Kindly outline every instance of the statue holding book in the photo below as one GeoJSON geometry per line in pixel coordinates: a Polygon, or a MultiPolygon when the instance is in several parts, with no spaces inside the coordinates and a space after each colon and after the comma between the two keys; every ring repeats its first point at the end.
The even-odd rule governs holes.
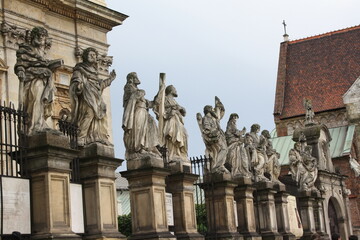
{"type": "Polygon", "coordinates": [[[34,27],[30,33],[29,41],[20,45],[16,53],[17,61],[14,70],[19,79],[19,108],[23,110],[28,114],[27,129],[26,134],[31,135],[37,132],[40,132],[50,128],[46,123],[46,119],[52,115],[53,102],[54,98],[54,94],[56,90],[52,76],[54,71],[63,64],[63,60],[59,59],[53,60],[49,60],[45,58],[47,52],[51,46],[51,41],[48,37],[48,33],[46,29],[41,27],[34,27]]]}

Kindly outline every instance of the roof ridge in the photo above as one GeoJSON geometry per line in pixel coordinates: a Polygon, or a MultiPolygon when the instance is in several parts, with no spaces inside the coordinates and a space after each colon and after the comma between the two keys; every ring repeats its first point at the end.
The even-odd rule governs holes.
{"type": "Polygon", "coordinates": [[[289,44],[292,44],[309,40],[316,39],[329,36],[336,34],[337,34],[350,31],[351,30],[353,30],[360,29],[360,25],[356,25],[354,26],[345,28],[337,30],[327,32],[320,34],[307,37],[294,40],[289,41],[289,44]]]}

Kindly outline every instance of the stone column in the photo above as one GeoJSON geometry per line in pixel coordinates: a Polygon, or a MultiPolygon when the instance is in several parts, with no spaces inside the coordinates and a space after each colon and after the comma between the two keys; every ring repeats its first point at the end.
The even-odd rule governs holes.
{"type": "Polygon", "coordinates": [[[307,240],[311,239],[312,234],[316,233],[315,221],[314,214],[314,201],[315,201],[313,196],[311,196],[311,192],[307,192],[303,191],[304,192],[300,192],[300,196],[298,197],[299,203],[299,209],[303,227],[303,235],[302,240],[307,240]]]}
{"type": "MultiPolygon", "coordinates": [[[[127,179],[129,183],[132,221],[132,230],[133,232],[130,239],[135,240],[141,240],[145,239],[154,240],[160,239],[169,240],[174,240],[177,238],[170,233],[168,229],[165,200],[165,178],[170,174],[170,170],[157,167],[144,167],[144,164],[140,168],[123,172],[120,174],[127,179]]],[[[152,162],[150,158],[149,162],[152,162]]],[[[128,163],[128,169],[129,167],[129,161],[128,163]]]]}
{"type": "Polygon", "coordinates": [[[235,215],[234,204],[234,188],[238,185],[232,181],[227,177],[229,176],[213,174],[209,178],[207,177],[204,179],[206,180],[201,186],[205,193],[205,198],[207,214],[208,226],[208,234],[206,235],[206,239],[210,239],[227,240],[231,239],[234,240],[238,240],[242,238],[241,236],[237,231],[235,215]],[[211,181],[211,177],[213,178],[211,181]]]}
{"type": "Polygon", "coordinates": [[[259,182],[255,184],[257,188],[256,194],[257,204],[258,217],[260,232],[263,240],[282,240],[282,236],[278,232],[276,212],[275,205],[274,194],[277,192],[274,188],[274,183],[270,182],[259,182]]]}
{"type": "Polygon", "coordinates": [[[114,158],[114,151],[113,147],[103,145],[96,142],[85,147],[81,150],[80,165],[80,176],[83,186],[83,197],[85,212],[85,231],[83,239],[92,239],[96,240],[105,239],[127,239],[118,231],[115,179],[115,169],[121,165],[122,160],[114,158]]]}
{"type": "Polygon", "coordinates": [[[323,201],[326,200],[322,197],[321,197],[319,193],[316,193],[316,195],[314,203],[314,213],[315,227],[316,231],[322,238],[323,239],[329,239],[329,235],[326,233],[324,219],[323,201]]]}
{"type": "Polygon", "coordinates": [[[290,232],[290,225],[289,221],[290,221],[289,217],[288,208],[288,202],[287,198],[289,195],[285,190],[285,185],[281,184],[278,184],[277,186],[276,184],[277,192],[275,195],[275,203],[277,222],[278,228],[278,232],[282,235],[284,240],[294,240],[296,239],[295,235],[290,232]]]}
{"type": "Polygon", "coordinates": [[[238,228],[238,232],[243,236],[244,240],[261,240],[261,236],[256,231],[256,225],[253,193],[255,188],[253,187],[252,182],[250,178],[240,178],[236,180],[238,184],[234,191],[235,196],[235,200],[237,204],[238,228]]]}
{"type": "Polygon", "coordinates": [[[27,158],[27,165],[31,180],[31,191],[32,231],[31,239],[80,239],[82,238],[71,231],[71,221],[70,190],[70,161],[77,156],[77,151],[70,149],[69,144],[69,140],[59,132],[53,131],[40,133],[29,137],[29,146],[27,158]]]}
{"type": "Polygon", "coordinates": [[[166,180],[166,188],[169,193],[172,193],[173,202],[174,222],[174,231],[177,239],[183,239],[202,240],[205,238],[197,232],[197,226],[195,209],[194,196],[194,182],[198,179],[198,175],[187,173],[178,172],[174,174],[169,175],[166,180]]]}

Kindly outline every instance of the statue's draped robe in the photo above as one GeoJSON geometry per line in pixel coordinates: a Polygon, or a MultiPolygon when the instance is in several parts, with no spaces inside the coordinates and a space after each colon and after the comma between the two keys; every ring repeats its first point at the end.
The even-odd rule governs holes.
{"type": "Polygon", "coordinates": [[[87,144],[94,142],[109,144],[108,139],[106,109],[106,105],[102,98],[102,91],[112,83],[110,79],[103,80],[99,79],[97,70],[89,64],[82,62],[84,63],[79,63],[75,66],[70,85],[70,93],[72,109],[72,121],[78,125],[80,131],[78,137],[80,145],[87,144]],[[80,89],[77,87],[80,86],[80,89]]]}
{"type": "Polygon", "coordinates": [[[188,161],[187,158],[188,147],[187,138],[188,138],[186,130],[184,126],[183,117],[180,111],[181,108],[174,98],[167,96],[165,98],[165,110],[163,135],[164,137],[166,146],[169,152],[169,157],[170,161],[179,160],[188,161]]]}
{"type": "Polygon", "coordinates": [[[52,111],[54,96],[56,90],[52,78],[52,72],[48,67],[49,61],[44,58],[44,51],[36,48],[28,44],[22,44],[17,51],[17,62],[14,69],[17,75],[20,71],[24,71],[25,77],[23,88],[23,92],[18,94],[23,94],[23,102],[21,103],[24,107],[24,110],[29,116],[27,124],[28,128],[28,135],[48,128],[46,121],[47,118],[52,115],[52,111]]]}
{"type": "Polygon", "coordinates": [[[124,102],[124,108],[123,121],[122,126],[124,130],[124,142],[126,150],[126,158],[129,159],[131,154],[138,153],[158,153],[156,146],[159,145],[158,136],[158,130],[154,118],[149,114],[147,104],[147,100],[144,98],[145,92],[142,90],[125,86],[125,90],[132,91],[129,98],[127,102],[124,102]]]}
{"type": "Polygon", "coordinates": [[[248,156],[246,150],[244,146],[244,138],[242,132],[237,129],[235,122],[229,122],[227,128],[225,135],[226,135],[226,139],[228,147],[227,160],[228,164],[231,165],[231,172],[233,176],[240,175],[246,177],[250,177],[251,175],[249,168],[249,161],[248,156]]]}

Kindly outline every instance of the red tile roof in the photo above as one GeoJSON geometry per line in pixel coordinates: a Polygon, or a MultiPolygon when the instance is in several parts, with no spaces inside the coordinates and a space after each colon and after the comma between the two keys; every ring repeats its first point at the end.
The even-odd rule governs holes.
{"type": "Polygon", "coordinates": [[[345,107],[342,98],[343,95],[360,75],[360,26],[353,27],[324,34],[298,40],[286,42],[282,43],[280,51],[278,76],[275,102],[274,115],[282,119],[302,115],[306,112],[303,107],[303,98],[307,98],[311,100],[315,112],[327,111],[345,107]]]}

